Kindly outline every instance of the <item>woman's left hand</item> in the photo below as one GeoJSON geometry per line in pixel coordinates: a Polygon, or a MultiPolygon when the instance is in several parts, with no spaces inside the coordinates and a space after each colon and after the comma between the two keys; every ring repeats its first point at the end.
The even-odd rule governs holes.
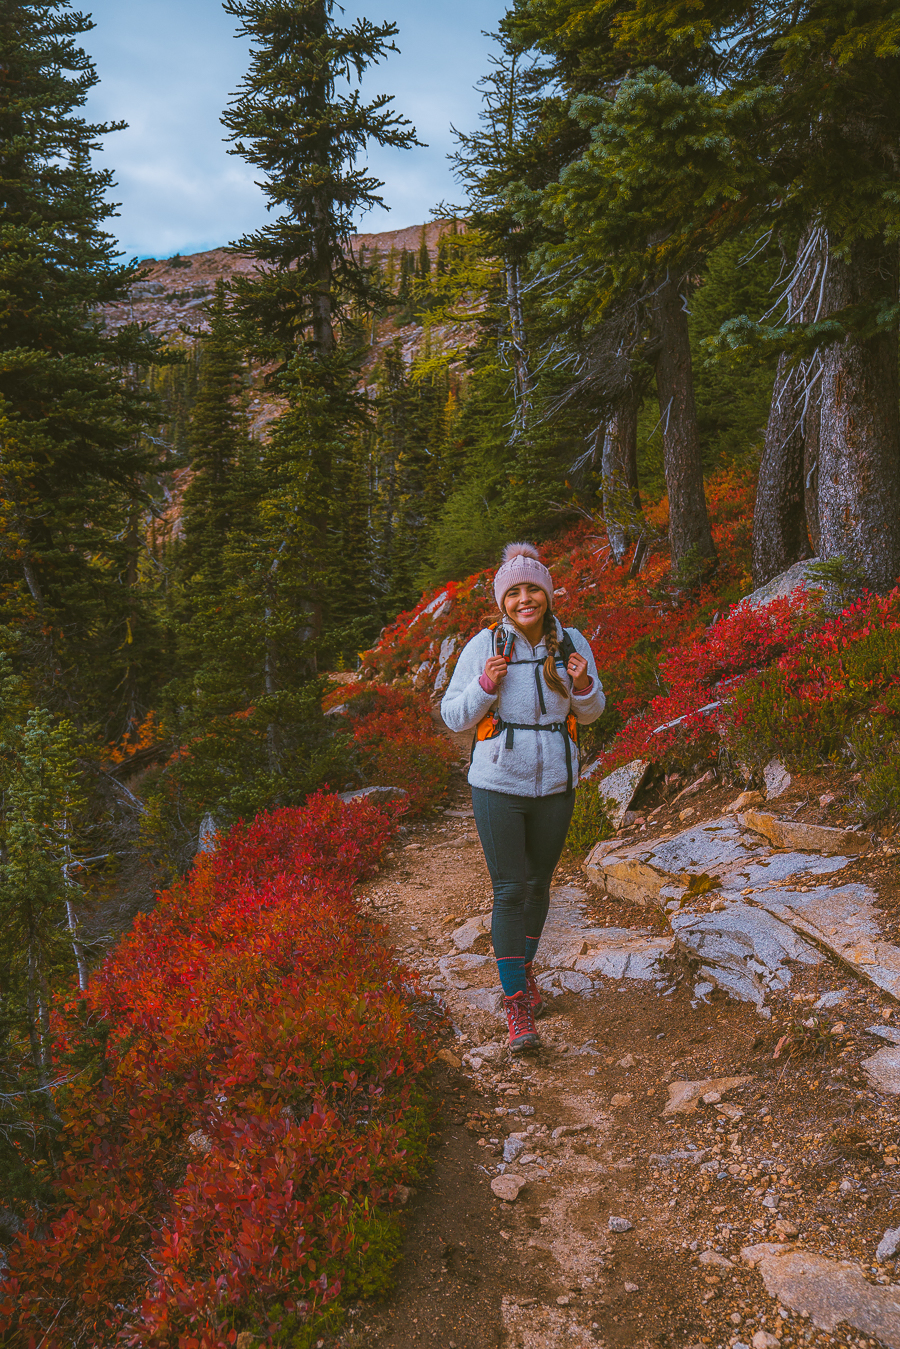
{"type": "Polygon", "coordinates": [[[579,691],[586,689],[591,684],[591,679],[587,672],[588,667],[586,658],[574,652],[570,657],[566,668],[573,681],[574,688],[579,691]]]}

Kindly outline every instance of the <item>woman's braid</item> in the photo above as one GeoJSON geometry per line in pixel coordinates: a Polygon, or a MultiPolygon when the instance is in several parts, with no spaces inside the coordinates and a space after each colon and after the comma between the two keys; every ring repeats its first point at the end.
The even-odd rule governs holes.
{"type": "Polygon", "coordinates": [[[560,677],[557,671],[556,658],[559,651],[559,642],[555,619],[548,605],[544,618],[543,636],[548,650],[548,655],[543,666],[544,677],[547,685],[556,692],[565,697],[569,697],[569,690],[560,677]]]}

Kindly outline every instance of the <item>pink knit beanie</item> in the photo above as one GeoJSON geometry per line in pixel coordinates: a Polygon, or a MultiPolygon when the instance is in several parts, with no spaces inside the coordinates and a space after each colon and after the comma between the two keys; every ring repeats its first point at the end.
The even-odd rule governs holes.
{"type": "Polygon", "coordinates": [[[553,582],[549,570],[541,563],[538,551],[532,544],[525,542],[509,543],[504,549],[502,563],[495,576],[494,583],[495,598],[499,608],[503,613],[503,600],[507,592],[515,586],[529,583],[539,586],[546,594],[549,606],[552,610],[553,590],[553,582]]]}

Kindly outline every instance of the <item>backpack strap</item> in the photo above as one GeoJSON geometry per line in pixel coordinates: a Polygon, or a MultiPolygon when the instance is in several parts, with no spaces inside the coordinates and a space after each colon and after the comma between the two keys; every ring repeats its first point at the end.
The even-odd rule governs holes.
{"type": "Polygon", "coordinates": [[[564,628],[562,638],[559,647],[559,655],[562,663],[565,667],[573,654],[577,654],[577,649],[569,629],[564,628]]]}

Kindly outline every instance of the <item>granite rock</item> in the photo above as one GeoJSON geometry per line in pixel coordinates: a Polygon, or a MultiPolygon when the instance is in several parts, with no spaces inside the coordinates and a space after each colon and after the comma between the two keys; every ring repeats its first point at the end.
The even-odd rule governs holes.
{"type": "Polygon", "coordinates": [[[764,836],[776,848],[799,850],[828,855],[858,856],[871,850],[871,841],[866,834],[851,830],[782,819],[768,812],[749,810],[740,815],[740,821],[743,826],[764,836]]]}
{"type": "Polygon", "coordinates": [[[602,798],[607,816],[613,826],[616,830],[621,826],[624,816],[637,792],[645,780],[651,766],[651,761],[636,759],[616,770],[599,781],[596,788],[598,795],[602,798]]]}
{"type": "Polygon", "coordinates": [[[884,1095],[900,1095],[900,1046],[891,1045],[879,1050],[875,1054],[861,1062],[860,1066],[870,1084],[875,1090],[884,1095]]]}
{"type": "Polygon", "coordinates": [[[340,800],[346,803],[356,800],[366,800],[376,804],[391,801],[398,801],[405,800],[408,796],[406,790],[398,787],[388,786],[371,786],[338,794],[340,800]]]}
{"type": "Polygon", "coordinates": [[[811,585],[821,589],[821,582],[810,581],[809,568],[818,559],[810,559],[798,562],[743,598],[738,606],[755,609],[764,607],[777,598],[789,596],[797,588],[806,589],[811,585]]]}
{"type": "Polygon", "coordinates": [[[860,1266],[853,1261],[840,1261],[809,1252],[766,1244],[768,1248],[748,1248],[754,1255],[748,1262],[757,1266],[768,1294],[790,1310],[808,1314],[813,1324],[823,1331],[832,1332],[843,1322],[864,1335],[872,1336],[889,1349],[900,1349],[900,1287],[875,1286],[867,1282],[860,1266]]]}
{"type": "Polygon", "coordinates": [[[793,779],[783,763],[776,758],[772,758],[766,765],[763,774],[767,799],[774,799],[784,794],[791,785],[793,779]]]}

